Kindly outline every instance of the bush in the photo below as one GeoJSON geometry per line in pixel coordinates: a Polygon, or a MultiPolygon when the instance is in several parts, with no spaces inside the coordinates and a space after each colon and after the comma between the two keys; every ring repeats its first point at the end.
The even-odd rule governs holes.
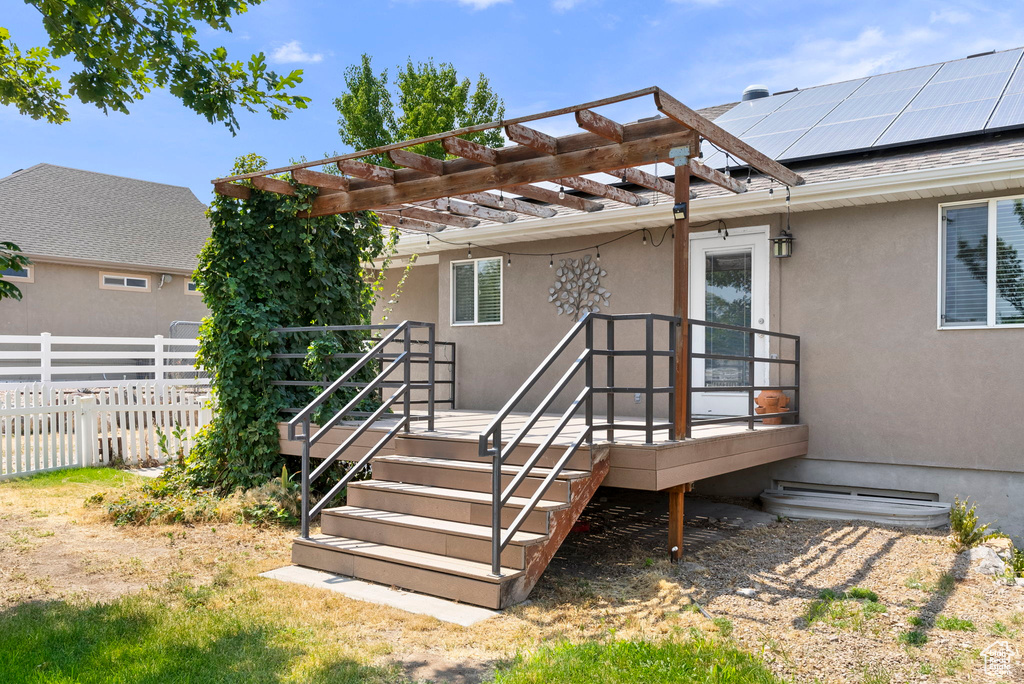
{"type": "Polygon", "coordinates": [[[976,510],[976,504],[971,504],[968,509],[969,498],[961,502],[957,496],[950,512],[950,522],[954,545],[958,550],[973,548],[985,541],[1001,536],[999,533],[986,533],[991,523],[979,526],[976,510]]]}

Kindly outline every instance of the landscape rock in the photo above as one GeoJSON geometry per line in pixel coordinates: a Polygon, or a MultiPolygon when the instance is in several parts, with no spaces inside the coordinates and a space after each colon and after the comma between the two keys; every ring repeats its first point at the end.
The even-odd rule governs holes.
{"type": "Polygon", "coordinates": [[[757,592],[754,588],[745,587],[747,588],[740,588],[736,590],[737,594],[748,598],[752,598],[756,596],[757,592]]]}
{"type": "Polygon", "coordinates": [[[1024,588],[1024,577],[1020,578],[1016,578],[1015,580],[1016,586],[1023,588],[1024,588]]]}
{"type": "Polygon", "coordinates": [[[1002,537],[989,540],[984,543],[981,548],[989,548],[993,550],[999,558],[1005,561],[1012,557],[1014,546],[1013,542],[1008,538],[1002,537]]]}
{"type": "Polygon", "coordinates": [[[980,546],[963,552],[967,557],[968,562],[972,564],[977,563],[973,569],[982,574],[993,576],[1005,573],[1006,569],[1006,565],[993,549],[986,546],[980,546]]]}

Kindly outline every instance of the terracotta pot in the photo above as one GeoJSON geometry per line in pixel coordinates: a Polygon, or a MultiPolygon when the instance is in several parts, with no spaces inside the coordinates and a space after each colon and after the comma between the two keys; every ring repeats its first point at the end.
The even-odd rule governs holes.
{"type": "MultiPolygon", "coordinates": [[[[759,393],[755,399],[757,406],[755,409],[755,414],[766,414],[786,412],[788,411],[787,407],[790,399],[780,390],[764,390],[759,393]]],[[[763,418],[763,424],[768,425],[778,425],[782,424],[782,416],[763,418]]]]}

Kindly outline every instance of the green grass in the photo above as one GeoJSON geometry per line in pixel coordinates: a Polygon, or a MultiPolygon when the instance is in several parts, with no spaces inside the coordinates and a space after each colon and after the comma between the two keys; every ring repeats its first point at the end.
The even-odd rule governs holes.
{"type": "Polygon", "coordinates": [[[495,678],[495,684],[623,684],[639,682],[646,684],[781,684],[782,680],[776,677],[756,658],[727,644],[702,638],[696,638],[685,642],[669,641],[657,643],[638,641],[591,642],[582,644],[565,643],[543,647],[531,656],[519,658],[510,665],[500,669],[495,678]]]}
{"type": "Polygon", "coordinates": [[[879,615],[887,612],[886,606],[878,601],[878,596],[875,592],[863,588],[855,587],[845,592],[837,592],[831,589],[825,589],[820,592],[817,600],[811,602],[805,610],[803,617],[808,626],[818,621],[829,623],[836,627],[860,630],[866,626],[866,622],[879,615]]]}
{"type": "Polygon", "coordinates": [[[967,631],[972,632],[977,631],[975,624],[970,620],[942,615],[936,617],[935,625],[940,629],[951,631],[967,631]]]}
{"type": "Polygon", "coordinates": [[[907,645],[918,646],[925,644],[928,640],[927,635],[923,632],[914,630],[901,632],[898,637],[899,642],[907,645]]]}
{"type": "Polygon", "coordinates": [[[397,672],[361,665],[339,646],[316,638],[312,630],[295,628],[234,601],[212,608],[212,589],[180,587],[172,596],[135,595],[106,604],[75,605],[67,602],[27,603],[0,614],[0,678],[6,683],[61,684],[73,682],[77,684],[197,684],[307,682],[330,684],[366,684],[396,681],[397,672]]]}
{"type": "Polygon", "coordinates": [[[141,477],[126,471],[107,467],[96,467],[94,468],[73,468],[48,472],[14,479],[1,483],[3,487],[8,487],[16,489],[41,489],[57,487],[65,485],[94,485],[115,487],[139,481],[141,477]]]}

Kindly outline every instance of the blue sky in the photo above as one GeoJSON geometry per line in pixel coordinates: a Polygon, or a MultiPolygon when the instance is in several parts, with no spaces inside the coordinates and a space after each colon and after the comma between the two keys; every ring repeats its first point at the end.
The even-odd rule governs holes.
{"type": "MultiPolygon", "coordinates": [[[[12,108],[0,108],[0,176],[39,161],[191,187],[203,202],[209,199],[211,178],[225,174],[237,155],[257,151],[276,166],[301,156],[313,158],[347,150],[338,139],[333,99],[343,90],[342,71],[367,51],[377,68],[394,67],[409,58],[452,62],[463,76],[485,73],[505,102],[509,117],[591,100],[656,84],[695,108],[737,100],[744,86],[762,82],[773,91],[815,85],[965,56],[976,52],[1024,45],[1024,2],[863,1],[755,2],[740,0],[269,0],[234,22],[234,34],[202,36],[206,48],[224,45],[235,59],[263,50],[279,73],[303,68],[306,80],[296,92],[313,98],[310,108],[280,122],[258,115],[240,115],[241,131],[235,138],[221,125],[211,125],[160,90],[134,105],[130,116],[104,113],[72,101],[70,123],[56,126],[22,117],[12,108]]],[[[35,10],[14,0],[4,0],[1,22],[23,50],[46,41],[35,10]]],[[[624,121],[653,114],[649,102],[642,107],[625,104],[612,114],[624,121]]]]}

